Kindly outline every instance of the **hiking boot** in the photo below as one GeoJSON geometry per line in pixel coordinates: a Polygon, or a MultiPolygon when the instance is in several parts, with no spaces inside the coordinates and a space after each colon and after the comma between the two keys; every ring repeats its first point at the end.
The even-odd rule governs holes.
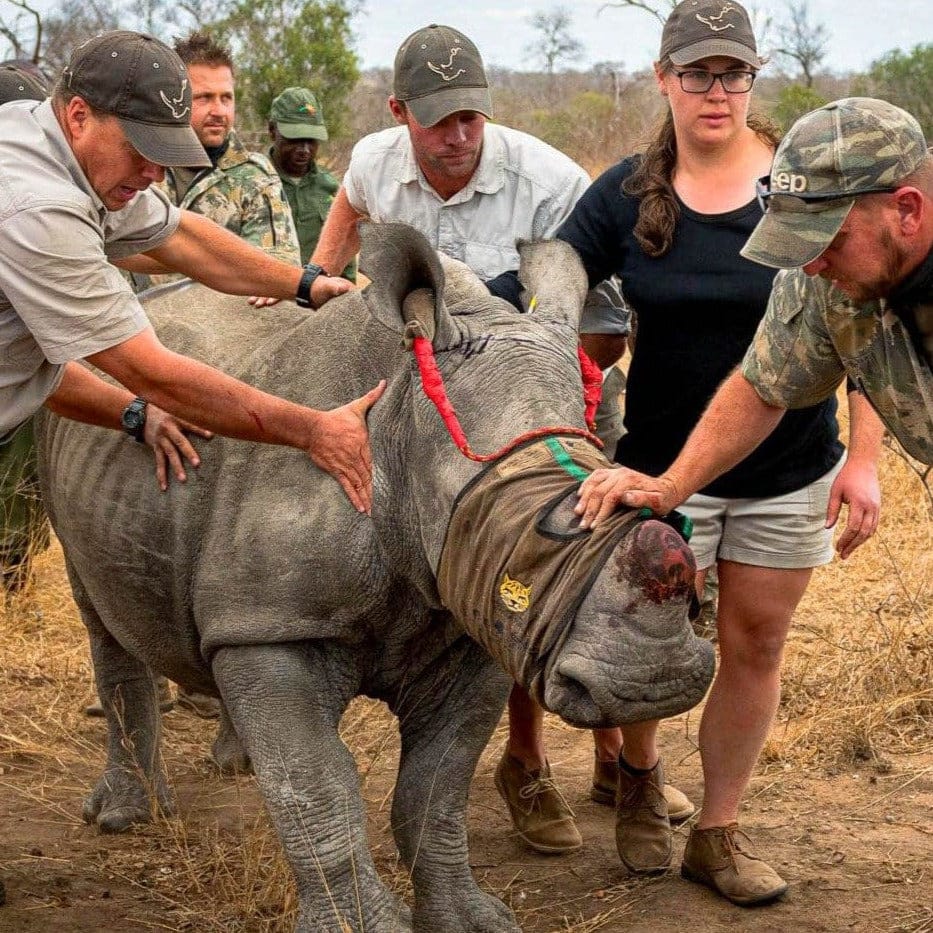
{"type": "MultiPolygon", "coordinates": [[[[594,756],[594,774],[590,793],[591,799],[598,803],[610,806],[615,806],[618,782],[619,768],[617,760],[603,761],[594,756]]],[[[696,812],[696,808],[683,792],[672,785],[664,783],[663,792],[668,808],[668,817],[671,824],[683,822],[696,812]]]]}
{"type": "Polygon", "coordinates": [[[189,711],[203,719],[218,719],[220,715],[220,701],[216,697],[195,691],[190,691],[179,685],[176,702],[179,708],[189,711]]]}
{"type": "Polygon", "coordinates": [[[623,863],[630,872],[638,874],[655,874],[669,870],[672,856],[672,836],[663,789],[664,785],[663,767],[660,761],[650,770],[638,775],[630,773],[620,760],[618,769],[619,777],[616,807],[616,842],[619,855],[623,863]]]}
{"type": "Polygon", "coordinates": [[[549,764],[538,770],[528,770],[506,750],[495,772],[495,786],[507,805],[514,826],[520,838],[534,850],[544,854],[561,854],[579,849],[582,845],[582,838],[574,822],[574,814],[552,779],[549,764]]]}
{"type": "MultiPolygon", "coordinates": [[[[157,678],[156,685],[160,712],[167,712],[172,710],[175,705],[168,679],[161,676],[157,678]]],[[[98,718],[105,716],[105,712],[99,698],[92,703],[86,706],[84,711],[86,716],[98,718]]]]}
{"type": "Polygon", "coordinates": [[[771,867],[754,853],[749,838],[733,823],[724,827],[713,827],[701,830],[693,828],[688,839],[683,856],[681,874],[684,878],[710,887],[735,904],[749,906],[767,903],[783,895],[789,886],[771,867]]]}

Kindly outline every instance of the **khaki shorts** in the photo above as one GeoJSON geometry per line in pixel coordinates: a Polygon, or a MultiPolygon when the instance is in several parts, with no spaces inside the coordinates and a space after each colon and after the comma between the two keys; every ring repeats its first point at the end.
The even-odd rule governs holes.
{"type": "Polygon", "coordinates": [[[689,543],[696,559],[698,570],[708,569],[721,559],[743,564],[780,569],[802,569],[829,563],[833,556],[833,529],[824,528],[831,486],[844,462],[844,456],[827,474],[805,487],[783,495],[765,498],[724,498],[695,494],[678,508],[694,522],[694,531],[689,543]]]}

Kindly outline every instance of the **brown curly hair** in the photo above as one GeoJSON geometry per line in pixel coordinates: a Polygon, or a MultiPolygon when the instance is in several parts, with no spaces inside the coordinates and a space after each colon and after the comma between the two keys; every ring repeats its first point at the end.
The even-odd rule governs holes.
{"type": "MultiPolygon", "coordinates": [[[[677,146],[672,113],[669,109],[645,149],[634,172],[622,183],[622,193],[640,200],[638,218],[634,230],[635,237],[642,250],[650,257],[657,258],[666,254],[671,248],[676,223],[680,213],[672,182],[677,156],[677,146]]],[[[749,113],[746,124],[769,146],[776,148],[780,139],[780,131],[769,119],[749,113]]],[[[672,66],[668,60],[662,68],[666,71],[672,66]]]]}

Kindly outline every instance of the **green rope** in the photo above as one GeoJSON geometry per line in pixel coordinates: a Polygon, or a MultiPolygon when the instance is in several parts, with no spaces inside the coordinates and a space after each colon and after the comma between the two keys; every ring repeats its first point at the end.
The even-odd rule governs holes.
{"type": "MultiPolygon", "coordinates": [[[[671,511],[668,515],[662,517],[657,515],[650,508],[641,508],[638,513],[638,520],[656,519],[667,524],[680,534],[687,543],[692,536],[694,528],[693,522],[689,516],[676,510],[671,511]]],[[[590,475],[588,471],[576,464],[556,438],[550,437],[543,441],[559,466],[574,479],[582,482],[590,475]]]]}
{"type": "Polygon", "coordinates": [[[551,437],[545,440],[545,445],[549,450],[559,466],[574,479],[583,482],[590,474],[588,471],[576,464],[571,457],[555,438],[551,437]]]}

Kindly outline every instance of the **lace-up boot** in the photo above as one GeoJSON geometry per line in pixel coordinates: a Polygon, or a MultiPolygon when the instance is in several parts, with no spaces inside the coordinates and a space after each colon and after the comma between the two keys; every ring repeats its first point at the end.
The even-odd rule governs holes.
{"type": "Polygon", "coordinates": [[[616,813],[616,843],[620,858],[629,871],[638,874],[655,874],[669,870],[672,856],[671,831],[666,802],[663,791],[664,783],[663,769],[660,760],[652,769],[636,774],[629,770],[620,757],[616,813]]]}
{"type": "MultiPolygon", "coordinates": [[[[595,802],[610,806],[615,806],[619,774],[618,760],[604,761],[594,755],[594,771],[590,796],[595,802]]],[[[695,806],[684,793],[672,785],[665,782],[663,792],[667,804],[669,821],[673,824],[682,822],[694,814],[696,810],[695,806]]]]}
{"type": "Polygon", "coordinates": [[[495,773],[495,786],[507,805],[515,828],[521,839],[536,851],[546,854],[559,854],[576,850],[582,846],[582,838],[575,824],[573,812],[553,780],[548,762],[540,770],[530,770],[505,751],[495,773]]]}
{"type": "Polygon", "coordinates": [[[692,830],[685,848],[680,874],[685,878],[708,886],[735,904],[749,906],[767,903],[783,895],[787,889],[787,884],[769,865],[756,855],[748,837],[734,823],[727,826],[692,830]]]}

